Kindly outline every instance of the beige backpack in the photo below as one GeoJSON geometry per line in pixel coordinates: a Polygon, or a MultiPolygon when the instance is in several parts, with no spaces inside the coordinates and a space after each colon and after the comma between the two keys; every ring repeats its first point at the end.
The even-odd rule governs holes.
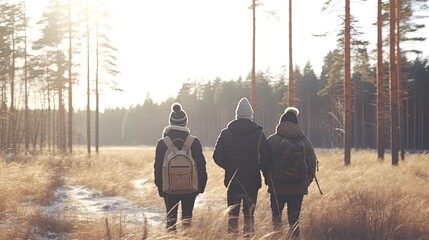
{"type": "MultiPolygon", "coordinates": [[[[174,144],[170,137],[166,136],[162,139],[166,145],[168,147],[164,156],[163,165],[162,177],[163,183],[162,188],[164,193],[171,194],[181,194],[198,192],[198,175],[195,161],[192,156],[191,150],[191,146],[195,137],[189,135],[184,142],[182,149],[179,150],[174,144]]],[[[184,141],[179,138],[173,141],[184,141]]]]}

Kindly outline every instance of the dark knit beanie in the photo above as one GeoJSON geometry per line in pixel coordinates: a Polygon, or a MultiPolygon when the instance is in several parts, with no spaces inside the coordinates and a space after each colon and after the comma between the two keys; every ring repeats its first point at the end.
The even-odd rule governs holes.
{"type": "Polygon", "coordinates": [[[171,125],[186,126],[188,122],[188,120],[186,112],[182,110],[182,108],[181,104],[177,103],[173,103],[171,107],[171,111],[169,119],[170,126],[171,125]]]}
{"type": "Polygon", "coordinates": [[[293,123],[298,124],[298,120],[297,117],[299,114],[299,110],[297,108],[293,107],[289,107],[285,109],[285,111],[281,117],[280,122],[288,121],[293,123]]]}

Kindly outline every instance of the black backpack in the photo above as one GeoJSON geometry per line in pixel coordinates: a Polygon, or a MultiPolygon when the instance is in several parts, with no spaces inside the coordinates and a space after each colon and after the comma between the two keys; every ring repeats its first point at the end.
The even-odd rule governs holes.
{"type": "Polygon", "coordinates": [[[278,181],[288,183],[298,183],[302,182],[307,179],[307,173],[308,167],[306,162],[306,158],[304,142],[304,137],[282,137],[282,138],[278,146],[278,153],[277,160],[273,166],[273,177],[277,179],[278,181]]]}

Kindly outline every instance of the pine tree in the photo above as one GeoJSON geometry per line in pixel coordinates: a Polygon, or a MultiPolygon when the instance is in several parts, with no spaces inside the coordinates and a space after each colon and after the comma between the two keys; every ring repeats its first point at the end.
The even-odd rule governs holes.
{"type": "Polygon", "coordinates": [[[100,82],[105,84],[115,91],[120,91],[114,78],[119,74],[117,63],[118,61],[116,55],[118,49],[113,46],[109,37],[112,32],[109,23],[110,12],[108,11],[106,2],[96,1],[95,12],[95,28],[96,56],[95,93],[96,108],[95,113],[95,150],[98,155],[99,149],[99,118],[100,112],[99,107],[100,103],[99,99],[100,95],[100,82]],[[99,68],[101,64],[102,68],[99,68]]]}
{"type": "Polygon", "coordinates": [[[37,23],[41,26],[42,32],[42,36],[33,43],[33,50],[36,50],[38,55],[46,55],[46,61],[47,76],[46,81],[52,81],[52,83],[47,83],[55,89],[58,101],[58,115],[56,119],[57,122],[55,131],[57,136],[56,141],[58,147],[61,151],[65,151],[66,147],[65,116],[64,93],[67,79],[65,75],[68,63],[66,57],[64,46],[65,36],[67,30],[67,24],[62,16],[65,16],[65,7],[58,1],[50,1],[48,8],[42,13],[42,19],[37,23]]]}

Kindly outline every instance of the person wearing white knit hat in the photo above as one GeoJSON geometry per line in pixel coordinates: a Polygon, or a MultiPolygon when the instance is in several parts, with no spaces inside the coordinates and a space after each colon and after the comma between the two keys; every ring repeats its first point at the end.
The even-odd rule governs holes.
{"type": "Polygon", "coordinates": [[[244,221],[243,234],[248,237],[254,236],[254,214],[258,192],[262,185],[260,171],[265,172],[270,164],[270,148],[267,139],[260,126],[253,121],[253,110],[247,98],[243,98],[238,101],[235,113],[235,119],[228,123],[227,127],[222,130],[217,140],[213,154],[213,158],[216,164],[225,170],[224,184],[227,189],[228,223],[228,232],[234,234],[238,234],[239,211],[240,213],[241,203],[243,207],[244,221]]]}
{"type": "Polygon", "coordinates": [[[298,124],[298,120],[297,117],[299,114],[299,110],[295,107],[287,107],[284,112],[280,119],[280,122],[288,121],[292,122],[296,124],[298,124]]]}
{"type": "Polygon", "coordinates": [[[298,238],[300,234],[299,219],[304,195],[308,195],[308,188],[315,177],[316,166],[318,161],[313,147],[310,141],[305,135],[303,131],[298,125],[298,120],[299,110],[294,107],[287,107],[281,117],[275,133],[268,137],[268,141],[270,144],[272,157],[270,166],[267,175],[264,175],[270,196],[270,205],[272,212],[272,222],[274,231],[279,231],[282,227],[282,211],[287,205],[287,222],[289,223],[291,236],[298,238]]]}

